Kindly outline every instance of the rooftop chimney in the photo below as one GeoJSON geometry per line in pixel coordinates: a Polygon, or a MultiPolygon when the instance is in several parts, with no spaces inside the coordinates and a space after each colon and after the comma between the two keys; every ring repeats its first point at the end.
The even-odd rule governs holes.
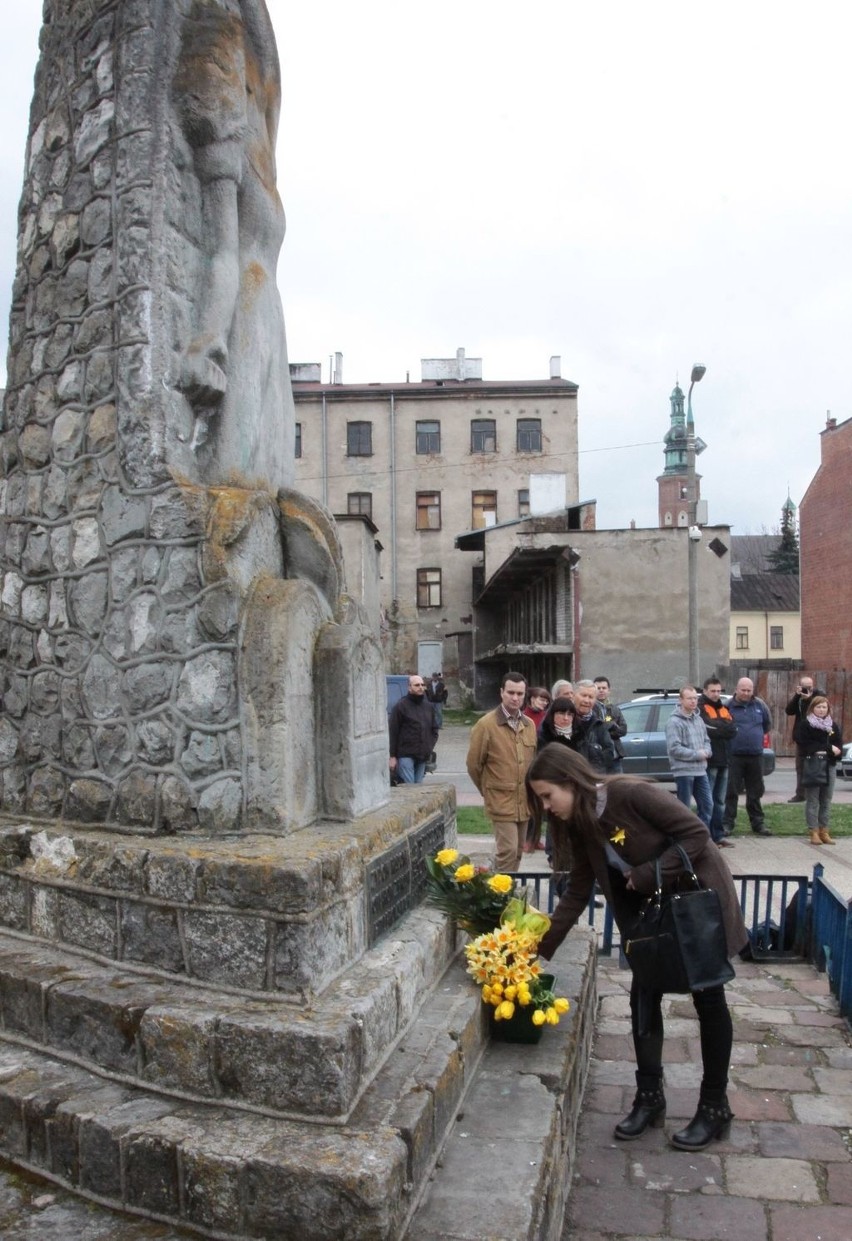
{"type": "Polygon", "coordinates": [[[550,379],[561,379],[561,356],[557,355],[552,355],[550,358],[550,379]]]}

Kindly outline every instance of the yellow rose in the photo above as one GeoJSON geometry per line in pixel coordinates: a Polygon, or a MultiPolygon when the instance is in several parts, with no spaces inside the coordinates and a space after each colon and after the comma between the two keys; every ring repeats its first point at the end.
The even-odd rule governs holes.
{"type": "Polygon", "coordinates": [[[557,997],[554,1001],[554,1007],[558,1014],[564,1013],[568,1011],[570,1007],[569,1001],[563,997],[557,997]]]}
{"type": "Polygon", "coordinates": [[[457,850],[450,848],[439,850],[435,857],[435,861],[442,866],[447,866],[453,863],[457,859],[459,855],[457,850]]]}
{"type": "Polygon", "coordinates": [[[545,1023],[546,1017],[542,1009],[536,1009],[533,1013],[531,1018],[533,1025],[540,1026],[545,1023]]]}
{"type": "Polygon", "coordinates": [[[498,1011],[501,1019],[508,1020],[514,1016],[515,1007],[511,1001],[505,1000],[500,1005],[498,1011]]]}
{"type": "Polygon", "coordinates": [[[460,883],[465,883],[470,881],[475,876],[475,867],[471,864],[465,864],[458,867],[454,876],[455,880],[460,883]]]}
{"type": "Polygon", "coordinates": [[[510,892],[513,887],[513,881],[510,876],[498,873],[492,876],[488,881],[488,885],[491,890],[498,893],[503,894],[510,892]]]}

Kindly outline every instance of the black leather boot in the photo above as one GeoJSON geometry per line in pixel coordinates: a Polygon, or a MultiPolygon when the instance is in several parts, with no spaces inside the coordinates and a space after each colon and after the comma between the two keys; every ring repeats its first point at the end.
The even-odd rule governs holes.
{"type": "Polygon", "coordinates": [[[638,1138],[650,1127],[659,1128],[664,1124],[666,1112],[666,1102],[662,1087],[662,1078],[636,1072],[637,1090],[631,1112],[615,1126],[614,1137],[619,1140],[628,1141],[638,1138]]]}
{"type": "Polygon", "coordinates": [[[671,1136],[671,1144],[678,1149],[690,1151],[697,1151],[707,1147],[712,1140],[726,1140],[729,1136],[733,1114],[730,1109],[726,1095],[722,1094],[718,1099],[711,1100],[701,1096],[697,1111],[689,1126],[671,1136]]]}

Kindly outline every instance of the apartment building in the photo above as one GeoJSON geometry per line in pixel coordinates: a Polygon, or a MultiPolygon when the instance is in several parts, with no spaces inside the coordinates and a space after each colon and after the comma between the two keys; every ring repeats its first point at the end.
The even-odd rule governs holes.
{"type": "Polygon", "coordinates": [[[483,587],[483,557],[456,549],[457,536],[529,514],[531,476],[535,476],[537,490],[548,491],[554,508],[563,509],[578,503],[578,448],[577,385],[561,378],[559,357],[550,358],[550,377],[538,380],[484,380],[481,359],[467,357],[461,348],[453,359],[422,359],[420,382],[343,384],[339,360],[331,383],[322,382],[319,365],[294,365],[291,370],[296,411],[296,487],[324,504],[333,514],[371,521],[382,547],[380,588],[384,647],[388,672],[418,671],[427,675],[440,668],[451,682],[470,661],[474,599],[483,587]]]}

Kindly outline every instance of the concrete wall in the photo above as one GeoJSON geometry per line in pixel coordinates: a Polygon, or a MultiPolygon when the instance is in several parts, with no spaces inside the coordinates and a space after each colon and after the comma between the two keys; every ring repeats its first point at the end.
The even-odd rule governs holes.
{"type": "MultiPolygon", "coordinates": [[[[631,698],[636,687],[677,686],[688,680],[688,612],[687,533],[685,529],[642,529],[579,532],[571,538],[572,546],[582,556],[573,576],[579,596],[579,624],[575,639],[575,676],[609,676],[615,701],[631,698]]],[[[728,658],[730,556],[716,556],[707,546],[715,538],[729,546],[730,535],[728,527],[705,527],[698,557],[699,668],[702,681],[728,658]]]]}
{"type": "MultiPolygon", "coordinates": [[[[468,627],[472,610],[472,571],[482,557],[454,549],[455,538],[472,528],[472,491],[496,490],[498,522],[518,516],[518,490],[529,487],[529,475],[555,469],[565,473],[565,504],[578,502],[576,386],[563,380],[502,384],[488,382],[361,387],[354,385],[294,385],[298,421],[302,426],[302,456],[297,461],[297,487],[325,503],[333,513],[346,513],[348,493],[369,492],[372,496],[372,518],[383,546],[381,596],[387,622],[385,648],[390,672],[416,667],[417,641],[433,641],[468,627]],[[417,608],[417,568],[442,569],[442,607],[417,608]],[[441,493],[441,529],[421,531],[416,530],[416,492],[429,490],[441,493]],[[516,423],[521,416],[542,419],[542,454],[516,452],[516,423]],[[497,425],[497,448],[495,453],[471,453],[470,422],[478,418],[493,418],[497,425]],[[350,420],[372,423],[372,456],[347,457],[347,424],[350,420]],[[435,419],[441,423],[441,451],[437,455],[416,454],[416,422],[435,419]]],[[[442,667],[452,686],[460,671],[450,663],[454,644],[447,642],[442,667]]]]}

